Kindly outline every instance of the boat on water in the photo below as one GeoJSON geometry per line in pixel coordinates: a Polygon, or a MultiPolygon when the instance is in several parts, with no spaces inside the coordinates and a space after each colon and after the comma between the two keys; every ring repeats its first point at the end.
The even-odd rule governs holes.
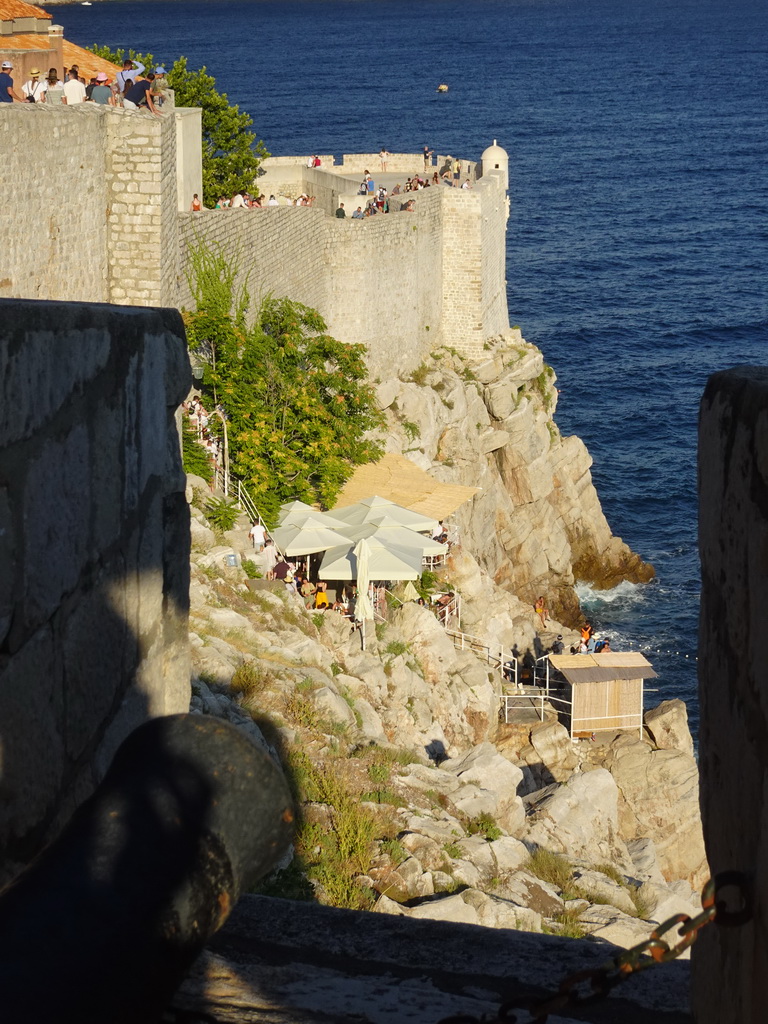
{"type": "Polygon", "coordinates": [[[446,83],[442,83],[438,85],[437,90],[438,93],[446,93],[449,91],[449,87],[446,83]]]}

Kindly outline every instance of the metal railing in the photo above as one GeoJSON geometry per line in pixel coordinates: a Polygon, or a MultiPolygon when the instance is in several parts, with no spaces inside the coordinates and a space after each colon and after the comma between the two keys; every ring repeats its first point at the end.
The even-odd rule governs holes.
{"type": "Polygon", "coordinates": [[[266,525],[263,518],[249,493],[241,481],[237,479],[234,494],[235,501],[248,516],[252,522],[257,522],[266,529],[266,525]]]}
{"type": "Polygon", "coordinates": [[[510,655],[505,661],[504,647],[500,644],[497,645],[478,637],[454,629],[446,628],[446,633],[452,641],[457,650],[469,650],[483,658],[500,674],[502,687],[505,680],[514,686],[518,686],[518,660],[510,655]]]}

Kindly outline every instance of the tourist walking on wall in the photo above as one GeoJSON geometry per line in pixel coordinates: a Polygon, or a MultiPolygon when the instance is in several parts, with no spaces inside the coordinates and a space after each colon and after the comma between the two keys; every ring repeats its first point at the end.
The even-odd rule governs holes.
{"type": "Polygon", "coordinates": [[[151,91],[153,102],[158,109],[162,107],[166,98],[165,90],[167,85],[166,77],[166,70],[162,65],[155,69],[154,73],[155,77],[153,82],[151,91]]]}
{"type": "Polygon", "coordinates": [[[454,187],[457,187],[461,177],[461,164],[459,160],[455,160],[453,166],[454,187]]]}
{"type": "Polygon", "coordinates": [[[151,90],[154,79],[154,73],[149,73],[146,78],[136,80],[128,89],[124,95],[123,106],[127,109],[137,109],[144,106],[152,113],[159,116],[159,112],[155,107],[151,94],[151,90]]]}
{"type": "Polygon", "coordinates": [[[0,102],[8,103],[17,102],[25,102],[15,91],[13,79],[10,74],[14,66],[8,61],[4,61],[0,73],[0,102]]]}
{"type": "Polygon", "coordinates": [[[76,105],[85,101],[86,95],[86,89],[83,83],[79,79],[79,73],[77,68],[73,66],[68,73],[68,79],[64,87],[64,102],[68,105],[76,105]]]}
{"type": "Polygon", "coordinates": [[[126,90],[145,70],[145,66],[139,62],[128,60],[123,61],[123,70],[119,72],[116,77],[117,85],[120,93],[124,94],[126,90]]]}
{"type": "Polygon", "coordinates": [[[115,102],[111,87],[108,83],[108,75],[104,72],[99,72],[96,77],[96,84],[91,88],[90,95],[90,100],[96,104],[114,106],[115,102]]]}
{"type": "Polygon", "coordinates": [[[387,169],[387,161],[390,154],[388,152],[383,146],[379,154],[381,165],[381,171],[386,173],[387,169]]]}
{"type": "Polygon", "coordinates": [[[44,102],[46,89],[47,88],[45,80],[40,78],[40,70],[36,68],[32,68],[30,72],[30,78],[22,87],[22,91],[25,99],[27,103],[44,102]]]}
{"type": "Polygon", "coordinates": [[[49,104],[60,105],[64,104],[64,91],[63,84],[59,78],[55,68],[51,68],[48,75],[46,85],[46,90],[44,98],[45,102],[49,104]]]}
{"type": "Polygon", "coordinates": [[[428,169],[431,165],[431,158],[433,154],[433,150],[429,149],[429,148],[426,144],[423,148],[424,166],[424,170],[428,169]]]}
{"type": "Polygon", "coordinates": [[[339,219],[344,219],[346,216],[346,211],[342,202],[337,209],[335,215],[339,219]]]}

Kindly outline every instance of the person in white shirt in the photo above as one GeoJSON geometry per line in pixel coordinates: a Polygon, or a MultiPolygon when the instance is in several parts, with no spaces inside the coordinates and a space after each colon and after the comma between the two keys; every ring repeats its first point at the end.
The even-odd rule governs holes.
{"type": "Polygon", "coordinates": [[[275,197],[274,195],[270,195],[270,197],[267,204],[269,206],[277,206],[279,205],[278,201],[275,197]]]}
{"type": "Polygon", "coordinates": [[[243,196],[241,192],[237,192],[232,198],[230,205],[231,208],[241,208],[246,206],[243,196]]]}
{"type": "Polygon", "coordinates": [[[67,105],[73,105],[84,102],[86,97],[86,89],[82,82],[80,82],[76,72],[71,70],[68,74],[68,80],[64,87],[64,98],[67,105]]]}
{"type": "Polygon", "coordinates": [[[248,534],[252,541],[255,552],[261,552],[264,546],[266,537],[266,532],[264,526],[255,520],[248,534]]]}
{"type": "Polygon", "coordinates": [[[40,70],[36,68],[32,68],[30,72],[30,78],[22,87],[23,94],[27,102],[44,102],[47,89],[47,84],[45,80],[40,78],[40,70]]]}

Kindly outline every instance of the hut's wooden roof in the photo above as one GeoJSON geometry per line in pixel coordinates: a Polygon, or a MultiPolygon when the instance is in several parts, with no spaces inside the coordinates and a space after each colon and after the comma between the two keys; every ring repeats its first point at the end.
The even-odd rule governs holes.
{"type": "Polygon", "coordinates": [[[610,652],[603,654],[549,655],[550,663],[573,685],[590,682],[655,678],[657,674],[643,655],[638,652],[610,652]]]}

